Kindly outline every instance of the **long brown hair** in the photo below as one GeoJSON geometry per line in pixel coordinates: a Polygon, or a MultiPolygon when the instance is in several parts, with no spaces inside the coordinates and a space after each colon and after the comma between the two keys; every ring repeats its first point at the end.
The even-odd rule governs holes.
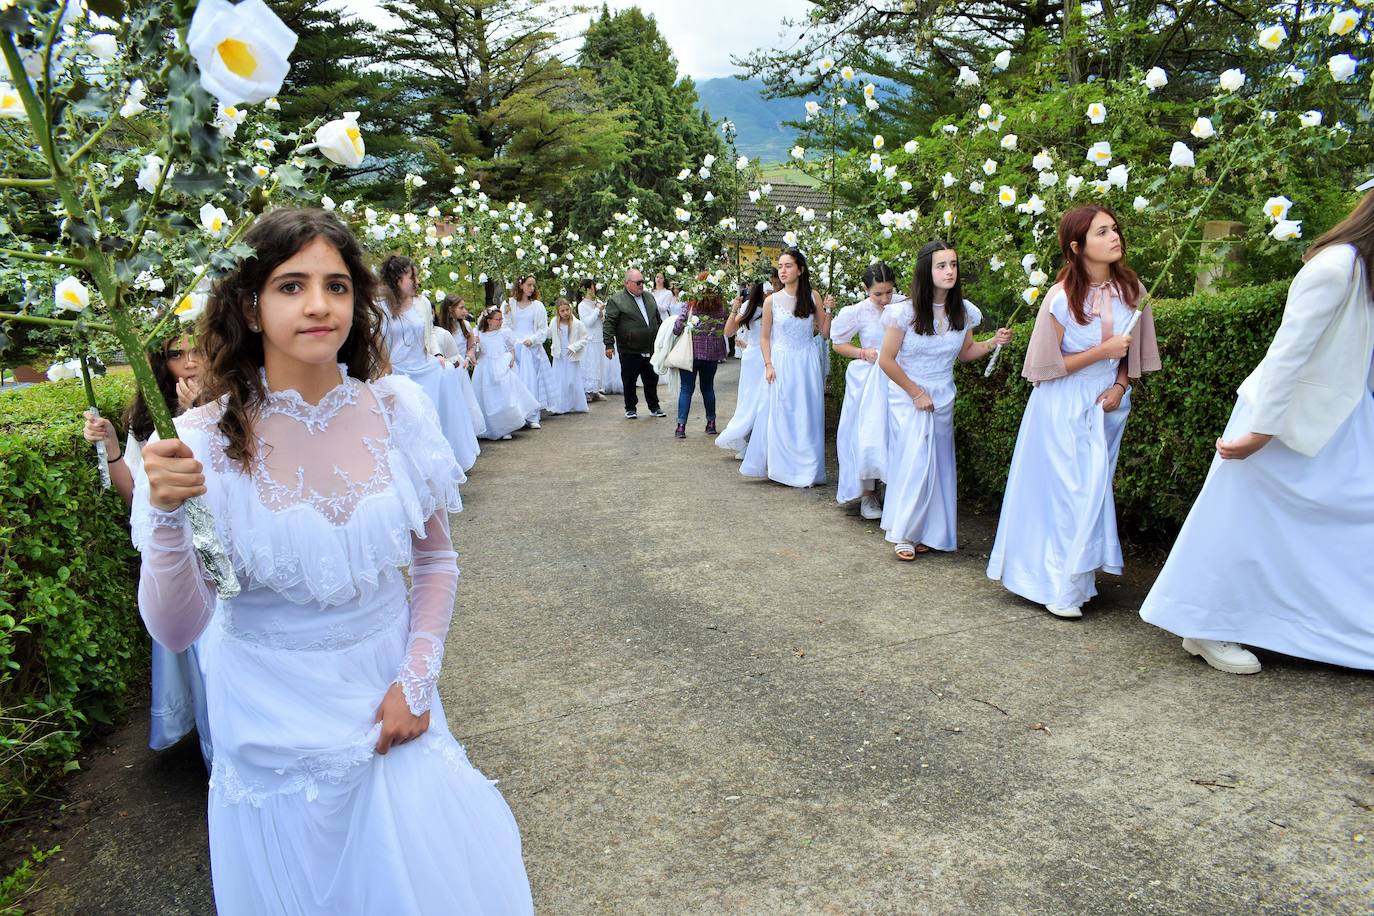
{"type": "Polygon", "coordinates": [[[523,275],[517,279],[511,290],[509,298],[514,304],[520,304],[526,300],[521,300],[523,284],[527,280],[534,280],[536,285],[535,289],[531,294],[529,302],[537,301],[539,295],[537,284],[537,279],[532,275],[523,275]]]}
{"type": "Polygon", "coordinates": [[[1091,280],[1083,263],[1087,235],[1097,214],[1106,214],[1114,221],[1121,242],[1122,257],[1109,265],[1111,280],[1123,301],[1131,308],[1136,307],[1141,295],[1141,287],[1137,274],[1125,264],[1127,245],[1117,216],[1108,208],[1096,205],[1083,205],[1070,210],[1061,218],[1058,234],[1063,264],[1055,280],[1065,291],[1071,316],[1080,325],[1088,323],[1085,306],[1091,280]],[[1078,247],[1078,253],[1072,251],[1074,242],[1078,247]]]}
{"type": "MultiPolygon", "coordinates": [[[[175,334],[147,354],[160,392],[175,415],[181,412],[180,404],[176,389],[177,381],[169,366],[169,354],[183,335],[175,334]]],[[[125,426],[137,441],[147,442],[155,431],[154,420],[142,392],[138,392],[124,414],[125,426]]]]}
{"type": "Polygon", "coordinates": [[[798,248],[793,247],[783,250],[778,257],[787,256],[792,258],[798,269],[797,292],[793,313],[794,317],[801,318],[808,318],[813,316],[816,311],[809,268],[806,258],[798,248]]]}
{"type": "Polygon", "coordinates": [[[262,333],[249,330],[246,313],[274,270],[316,238],[322,238],[337,250],[349,270],[353,292],[353,319],[349,334],[337,353],[337,361],[346,365],[347,375],[366,382],[390,371],[380,330],[382,315],[376,301],[376,281],[353,233],[333,214],[320,209],[279,209],[262,216],[242,238],[255,252],[213,286],[199,333],[198,346],[207,363],[202,373],[202,402],[224,399],[218,427],[227,440],[226,455],[247,470],[256,450],[253,425],[268,395],[260,371],[264,364],[262,333]]]}
{"type": "Polygon", "coordinates": [[[399,286],[401,279],[409,273],[416,277],[417,287],[416,296],[418,296],[418,273],[412,260],[408,257],[401,255],[391,255],[384,259],[379,269],[383,296],[394,316],[403,303],[401,303],[399,286]]]}
{"type": "Polygon", "coordinates": [[[458,305],[465,305],[464,298],[456,294],[449,294],[442,300],[438,324],[457,338],[461,335],[461,339],[466,342],[471,335],[471,331],[467,321],[453,313],[458,305]]]}
{"type": "Polygon", "coordinates": [[[1358,256],[1364,263],[1366,279],[1374,272],[1374,190],[1367,193],[1351,212],[1339,223],[1317,238],[1304,255],[1303,261],[1309,260],[1324,248],[1332,245],[1349,244],[1356,248],[1358,256]]]}
{"type": "MultiPolygon", "coordinates": [[[[933,336],[936,332],[934,315],[935,295],[935,285],[933,279],[933,262],[936,254],[943,251],[955,251],[955,247],[942,239],[934,239],[919,250],[914,270],[910,296],[913,306],[912,328],[917,334],[933,336]]],[[[945,304],[946,314],[951,330],[964,330],[966,318],[961,282],[962,274],[958,272],[956,264],[956,280],[953,287],[947,292],[945,304]]],[[[865,287],[873,285],[865,273],[865,287]]]]}

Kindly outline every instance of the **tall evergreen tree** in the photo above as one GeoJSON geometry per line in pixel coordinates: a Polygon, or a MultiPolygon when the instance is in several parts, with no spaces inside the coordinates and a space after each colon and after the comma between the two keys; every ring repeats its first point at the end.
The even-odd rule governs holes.
{"type": "Polygon", "coordinates": [[[629,197],[638,197],[641,214],[658,226],[672,224],[674,208],[687,188],[675,177],[684,168],[696,169],[706,154],[723,155],[724,147],[714,126],[696,109],[697,93],[691,77],[678,77],[676,58],[653,18],[634,6],[612,13],[605,7],[587,30],[579,57],[580,65],[594,75],[600,105],[616,112],[628,128],[627,155],[604,169],[570,184],[559,216],[579,231],[600,231],[629,197]]]}

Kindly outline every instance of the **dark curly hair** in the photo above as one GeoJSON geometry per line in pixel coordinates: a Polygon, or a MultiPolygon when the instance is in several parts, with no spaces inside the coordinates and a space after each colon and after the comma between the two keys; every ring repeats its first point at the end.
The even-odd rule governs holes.
{"type": "MultiPolygon", "coordinates": [[[[168,353],[179,339],[178,335],[165,340],[157,349],[149,351],[148,356],[158,388],[163,398],[175,414],[181,412],[176,388],[177,380],[168,365],[168,353]]],[[[140,442],[148,442],[155,431],[155,423],[146,400],[140,390],[124,412],[124,423],[129,432],[140,442]]]]}
{"type": "Polygon", "coordinates": [[[418,285],[418,273],[412,259],[402,255],[391,255],[384,259],[379,269],[382,288],[381,293],[394,315],[402,305],[399,287],[401,279],[409,273],[415,276],[418,285]]]}
{"type": "Polygon", "coordinates": [[[335,215],[320,209],[279,209],[262,216],[242,238],[255,252],[214,285],[198,335],[199,349],[206,359],[201,402],[222,400],[223,408],[218,427],[228,441],[226,455],[247,469],[255,451],[254,423],[268,394],[259,373],[265,362],[261,334],[248,329],[247,314],[274,270],[316,238],[323,238],[338,251],[350,274],[354,301],[352,328],[336,355],[351,377],[367,382],[389,372],[384,342],[380,336],[381,312],[376,302],[376,280],[354,235],[335,215]]]}

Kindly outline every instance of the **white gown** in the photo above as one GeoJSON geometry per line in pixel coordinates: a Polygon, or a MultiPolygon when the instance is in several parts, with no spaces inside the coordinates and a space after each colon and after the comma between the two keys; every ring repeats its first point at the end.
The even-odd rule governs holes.
{"type": "Polygon", "coordinates": [[[552,395],[549,407],[550,413],[559,414],[588,411],[588,404],[584,388],[580,360],[586,358],[587,349],[591,344],[590,339],[577,359],[568,355],[569,329],[560,323],[551,328],[551,334],[556,335],[554,351],[557,355],[553,358],[551,387],[552,395]]]}
{"type": "MultiPolygon", "coordinates": [[[[608,360],[604,353],[603,330],[604,319],[595,301],[583,299],[578,306],[578,316],[588,333],[588,341],[583,353],[581,368],[583,379],[583,387],[586,394],[604,393],[608,360]]],[[[617,365],[617,378],[619,372],[617,365]]]]}
{"type": "MultiPolygon", "coordinates": [[[[181,652],[175,652],[154,640],[151,647],[151,675],[149,747],[154,750],[164,750],[174,745],[195,728],[203,759],[208,769],[213,761],[213,746],[209,723],[204,677],[203,651],[201,641],[197,640],[181,652]]],[[[130,433],[122,454],[135,481],[143,474],[142,443],[130,433]]]]}
{"type": "Polygon", "coordinates": [[[427,298],[418,295],[401,315],[393,315],[385,301],[381,305],[383,315],[382,332],[387,344],[393,372],[406,376],[419,384],[434,404],[443,432],[463,470],[471,470],[480,452],[477,440],[477,430],[457,376],[460,371],[440,364],[436,358],[426,352],[425,343],[426,320],[422,309],[433,309],[427,298]]]}
{"type": "MultiPolygon", "coordinates": [[[[1146,621],[1183,637],[1231,641],[1346,667],[1374,670],[1374,569],[1367,556],[1374,541],[1374,395],[1363,400],[1316,456],[1308,458],[1275,439],[1243,461],[1214,459],[1206,481],[1139,614],[1146,621]]],[[[1242,398],[1238,400],[1222,438],[1230,440],[1250,431],[1251,406],[1242,398]]]]}
{"type": "Polygon", "coordinates": [[[929,335],[917,334],[912,328],[913,304],[909,301],[889,306],[883,317],[884,326],[905,331],[897,360],[904,373],[928,393],[935,406],[934,412],[920,411],[897,384],[888,387],[898,398],[889,398],[889,413],[894,449],[888,457],[888,484],[880,523],[887,541],[895,544],[906,541],[949,552],[957,547],[957,489],[953,421],[955,390],[953,370],[967,334],[981,323],[981,313],[966,299],[964,329],[945,327],[941,333],[929,335]]]}
{"type": "Polygon", "coordinates": [[[742,459],[750,437],[767,384],[764,377],[764,369],[760,341],[762,325],[762,310],[744,330],[746,346],[742,350],[736,400],[735,412],[726,426],[722,430],[714,442],[718,447],[735,452],[738,458],[742,459]]]}
{"type": "MultiPolygon", "coordinates": [[[[838,465],[837,501],[843,504],[860,498],[866,489],[871,489],[873,481],[861,479],[858,473],[858,449],[860,405],[868,377],[874,373],[882,374],[875,364],[854,358],[846,369],[843,401],[836,437],[838,465]]],[[[857,335],[861,349],[879,349],[884,335],[881,310],[868,298],[858,303],[842,308],[832,320],[830,339],[833,344],[849,344],[857,335]]],[[[886,410],[876,412],[876,417],[885,424],[886,410]]],[[[878,393],[886,395],[881,387],[878,393]]]]}
{"type": "Polygon", "coordinates": [[[254,427],[260,446],[247,472],[228,458],[217,426],[220,404],[198,407],[176,420],[179,436],[204,464],[207,503],[243,586],[239,597],[217,601],[192,550],[184,509],[165,514],[150,507],[146,479],[136,482],[132,532],[144,557],[139,596],[141,612],[156,637],[175,647],[203,632],[210,643],[206,680],[215,752],[208,802],[211,864],[217,911],[224,914],[529,913],[532,907],[516,823],[495,785],[476,770],[452,735],[435,688],[459,577],[447,518],[460,508],[457,486],[465,479],[441,433],[430,399],[410,380],[394,375],[369,384],[342,376],[341,383],[312,406],[293,391],[271,392],[254,427]],[[377,705],[395,683],[414,714],[430,711],[429,729],[419,737],[377,755],[377,705]],[[410,570],[409,593],[400,570],[410,570]]]}
{"type": "Polygon", "coordinates": [[[772,385],[765,382],[758,413],[740,470],[744,476],[769,479],[793,487],[807,487],[824,483],[826,479],[824,423],[824,382],[815,344],[815,315],[799,319],[793,315],[794,299],[783,291],[772,293],[771,355],[776,379],[772,385]]]}
{"type": "MultiPolygon", "coordinates": [[[[1119,360],[1100,360],[1069,375],[1039,383],[1031,393],[1019,429],[987,575],[1012,592],[1037,603],[1064,607],[1079,606],[1096,595],[1095,571],[1119,575],[1123,570],[1112,485],[1121,442],[1131,405],[1129,389],[1114,412],[1106,413],[1096,399],[1116,381],[1119,360]]],[[[1065,330],[1060,351],[1066,354],[1082,352],[1101,343],[1101,320],[1095,315],[1083,326],[1073,320],[1063,291],[1054,289],[1047,304],[1065,330]]],[[[1115,328],[1125,327],[1133,311],[1114,294],[1111,301],[1115,328]]]]}
{"type": "Polygon", "coordinates": [[[439,342],[441,354],[448,358],[455,371],[460,393],[472,419],[476,436],[480,439],[486,433],[485,421],[475,395],[468,369],[461,364],[467,355],[467,340],[460,347],[453,334],[443,327],[435,327],[435,334],[439,342]]]}
{"type": "Polygon", "coordinates": [[[485,438],[499,439],[523,427],[529,414],[538,410],[538,402],[521,381],[513,364],[518,345],[508,330],[503,327],[498,330],[490,330],[478,334],[478,359],[472,378],[474,392],[483,415],[486,429],[485,438]]]}
{"type": "MultiPolygon", "coordinates": [[[[544,409],[548,409],[552,398],[552,372],[549,358],[543,347],[549,331],[547,310],[542,302],[535,300],[522,306],[511,300],[506,305],[505,329],[510,331],[516,343],[517,371],[521,381],[544,409]],[[532,342],[530,346],[523,345],[526,338],[532,342]]],[[[538,422],[540,410],[536,409],[526,416],[526,422],[538,422]]]]}

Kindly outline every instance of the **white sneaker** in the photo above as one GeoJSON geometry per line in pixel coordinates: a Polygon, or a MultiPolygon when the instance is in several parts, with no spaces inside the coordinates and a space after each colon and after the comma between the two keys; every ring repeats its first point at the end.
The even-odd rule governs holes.
{"type": "Polygon", "coordinates": [[[537,420],[533,420],[528,423],[528,427],[531,429],[542,429],[540,422],[537,420]]]}
{"type": "Polygon", "coordinates": [[[502,441],[511,440],[513,438],[511,434],[507,434],[501,437],[502,441]]]}
{"type": "Polygon", "coordinates": [[[1234,642],[1213,640],[1184,638],[1182,642],[1183,648],[1191,654],[1202,658],[1213,668],[1228,673],[1242,675],[1258,673],[1262,668],[1258,659],[1253,653],[1234,642]]]}
{"type": "Polygon", "coordinates": [[[1082,617],[1081,605],[1062,606],[1051,604],[1046,604],[1045,607],[1050,613],[1058,617],[1066,619],[1076,619],[1082,617]]]}
{"type": "Polygon", "coordinates": [[[870,494],[863,496],[860,505],[860,514],[864,519],[875,520],[882,518],[883,509],[875,494],[870,494]]]}

